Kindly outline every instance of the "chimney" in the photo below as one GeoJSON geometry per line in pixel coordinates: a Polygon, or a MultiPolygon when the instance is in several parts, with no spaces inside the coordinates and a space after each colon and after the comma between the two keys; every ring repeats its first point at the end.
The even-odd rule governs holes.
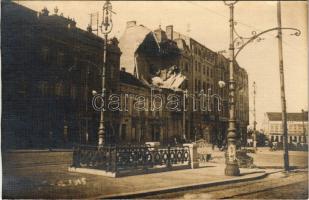
{"type": "Polygon", "coordinates": [[[173,25],[170,25],[166,26],[166,34],[168,39],[173,40],[173,25]]]}
{"type": "Polygon", "coordinates": [[[128,21],[127,24],[126,28],[128,28],[136,26],[136,21],[128,21]]]}

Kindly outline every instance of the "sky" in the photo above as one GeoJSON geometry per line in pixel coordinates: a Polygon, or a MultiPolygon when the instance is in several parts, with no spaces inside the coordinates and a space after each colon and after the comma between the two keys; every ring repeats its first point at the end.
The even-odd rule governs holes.
{"type": "MultiPolygon", "coordinates": [[[[138,24],[142,24],[151,29],[157,29],[160,25],[163,30],[167,25],[173,25],[175,31],[186,34],[203,44],[214,51],[228,50],[229,40],[229,8],[221,1],[117,1],[112,1],[113,11],[117,13],[113,15],[113,30],[110,35],[115,36],[119,38],[124,31],[127,21],[135,20],[138,24]]],[[[308,39],[307,32],[308,28],[307,1],[282,1],[282,27],[292,27],[300,29],[302,33],[300,37],[292,36],[290,31],[283,31],[283,48],[285,81],[287,108],[287,112],[299,112],[303,109],[308,110],[308,39]]],[[[265,39],[260,42],[254,42],[245,47],[237,57],[237,61],[243,68],[247,70],[249,76],[250,124],[253,124],[252,112],[253,108],[253,81],[255,81],[257,86],[256,105],[257,123],[257,128],[261,128],[265,112],[281,112],[280,81],[279,76],[278,41],[276,37],[276,32],[271,32],[263,36],[265,39]]],[[[252,31],[259,32],[270,28],[277,27],[277,3],[274,1],[239,1],[235,6],[235,20],[237,23],[235,27],[238,33],[242,36],[246,37],[251,35],[252,31]]],[[[34,10],[39,11],[46,7],[53,14],[55,6],[59,9],[58,14],[62,13],[66,17],[75,18],[78,27],[85,29],[90,21],[90,13],[101,12],[104,1],[17,1],[21,4],[34,10]]]]}

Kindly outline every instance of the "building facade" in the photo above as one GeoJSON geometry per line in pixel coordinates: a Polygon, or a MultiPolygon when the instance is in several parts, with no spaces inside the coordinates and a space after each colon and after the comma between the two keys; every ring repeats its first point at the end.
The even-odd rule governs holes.
{"type": "MultiPolygon", "coordinates": [[[[77,143],[97,144],[97,133],[99,122],[99,113],[94,111],[91,104],[92,90],[101,91],[101,71],[103,52],[103,40],[93,34],[76,27],[76,22],[72,19],[64,17],[55,10],[54,14],[50,14],[46,8],[39,13],[12,2],[2,2],[2,17],[3,21],[1,30],[2,58],[2,148],[38,148],[50,146],[63,147],[77,143]]],[[[108,92],[118,91],[119,87],[119,62],[121,54],[116,39],[110,39],[108,49],[108,64],[106,81],[108,92]]],[[[117,117],[117,113],[107,114],[106,128],[109,133],[111,125],[117,117]]]]}
{"type": "MultiPolygon", "coordinates": [[[[307,143],[308,141],[308,111],[307,111],[303,113],[287,113],[288,143],[307,143]]],[[[274,141],[279,142],[283,142],[282,120],[282,116],[280,112],[266,112],[264,118],[263,126],[265,133],[265,134],[269,140],[269,141],[274,142],[274,141]]]]}

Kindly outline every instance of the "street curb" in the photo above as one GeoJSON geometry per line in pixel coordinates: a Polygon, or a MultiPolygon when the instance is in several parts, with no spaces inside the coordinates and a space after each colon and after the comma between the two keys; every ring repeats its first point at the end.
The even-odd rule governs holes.
{"type": "Polygon", "coordinates": [[[105,199],[122,199],[135,198],[139,198],[151,195],[163,194],[166,193],[177,192],[187,190],[198,189],[206,187],[210,187],[223,185],[248,181],[256,180],[264,178],[269,174],[264,171],[265,172],[258,172],[257,171],[258,175],[252,177],[240,178],[233,178],[226,180],[209,182],[194,184],[183,185],[174,187],[170,187],[158,189],[153,189],[136,192],[130,192],[121,194],[111,195],[104,195],[96,197],[96,198],[105,199]]]}
{"type": "MultiPolygon", "coordinates": [[[[282,166],[257,166],[258,169],[284,169],[284,167],[282,166]]],[[[306,169],[309,167],[307,166],[290,166],[290,170],[301,169],[306,169]]]]}
{"type": "Polygon", "coordinates": [[[3,153],[48,153],[63,152],[73,152],[73,150],[71,149],[54,149],[50,150],[46,149],[30,150],[26,150],[27,149],[23,150],[11,150],[3,151],[3,153]]]}

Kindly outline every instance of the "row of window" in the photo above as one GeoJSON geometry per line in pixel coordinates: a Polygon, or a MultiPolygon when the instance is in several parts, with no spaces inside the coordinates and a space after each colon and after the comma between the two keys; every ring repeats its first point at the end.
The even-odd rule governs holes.
{"type": "Polygon", "coordinates": [[[190,72],[189,69],[190,71],[189,67],[189,63],[184,61],[182,63],[180,60],[180,66],[184,66],[181,68],[186,72],[190,72]]]}
{"type": "Polygon", "coordinates": [[[210,51],[206,49],[202,50],[198,48],[194,48],[194,54],[200,56],[200,57],[210,61],[211,62],[213,62],[215,58],[215,53],[213,53],[210,51]]]}
{"type": "MultiPolygon", "coordinates": [[[[41,54],[43,61],[48,62],[54,62],[58,65],[61,66],[66,64],[71,65],[75,65],[79,62],[84,61],[76,56],[73,57],[68,54],[69,53],[64,53],[64,50],[52,50],[47,47],[42,47],[41,52],[41,54]]],[[[91,61],[90,60],[95,63],[97,63],[99,62],[98,58],[100,57],[96,55],[92,56],[87,55],[83,55],[84,59],[85,57],[85,61],[87,60],[91,61]]],[[[73,54],[75,53],[73,52],[72,52],[73,54]]],[[[82,54],[81,52],[80,54],[82,54]]]]}
{"type": "MultiPolygon", "coordinates": [[[[289,136],[288,139],[289,144],[291,142],[306,142],[306,138],[303,136],[289,136]]],[[[274,136],[271,136],[270,138],[271,142],[282,142],[283,140],[283,136],[279,136],[278,135],[274,136]]]]}
{"type": "MultiPolygon", "coordinates": [[[[289,131],[298,131],[302,132],[305,128],[306,131],[306,128],[301,124],[288,124],[288,127],[289,131]]],[[[272,124],[270,128],[271,130],[269,131],[273,132],[277,132],[282,131],[282,127],[281,124],[272,124]]]]}
{"type": "Polygon", "coordinates": [[[82,96],[85,97],[85,93],[84,92],[86,91],[84,87],[83,89],[82,86],[78,87],[74,85],[70,85],[66,86],[63,82],[58,82],[54,84],[51,84],[46,81],[41,81],[38,86],[39,89],[42,96],[69,96],[74,99],[78,97],[78,96],[82,96]]]}
{"type": "Polygon", "coordinates": [[[198,92],[202,90],[202,89],[206,92],[209,90],[207,89],[211,89],[212,93],[214,90],[214,86],[211,84],[204,82],[205,81],[201,82],[200,80],[195,79],[195,91],[198,92]]]}
{"type": "Polygon", "coordinates": [[[202,66],[202,64],[200,62],[196,61],[195,62],[195,71],[198,72],[202,73],[203,72],[203,75],[207,75],[209,78],[209,75],[212,79],[213,75],[213,70],[208,67],[202,66]],[[202,70],[203,67],[203,71],[202,70]]]}

